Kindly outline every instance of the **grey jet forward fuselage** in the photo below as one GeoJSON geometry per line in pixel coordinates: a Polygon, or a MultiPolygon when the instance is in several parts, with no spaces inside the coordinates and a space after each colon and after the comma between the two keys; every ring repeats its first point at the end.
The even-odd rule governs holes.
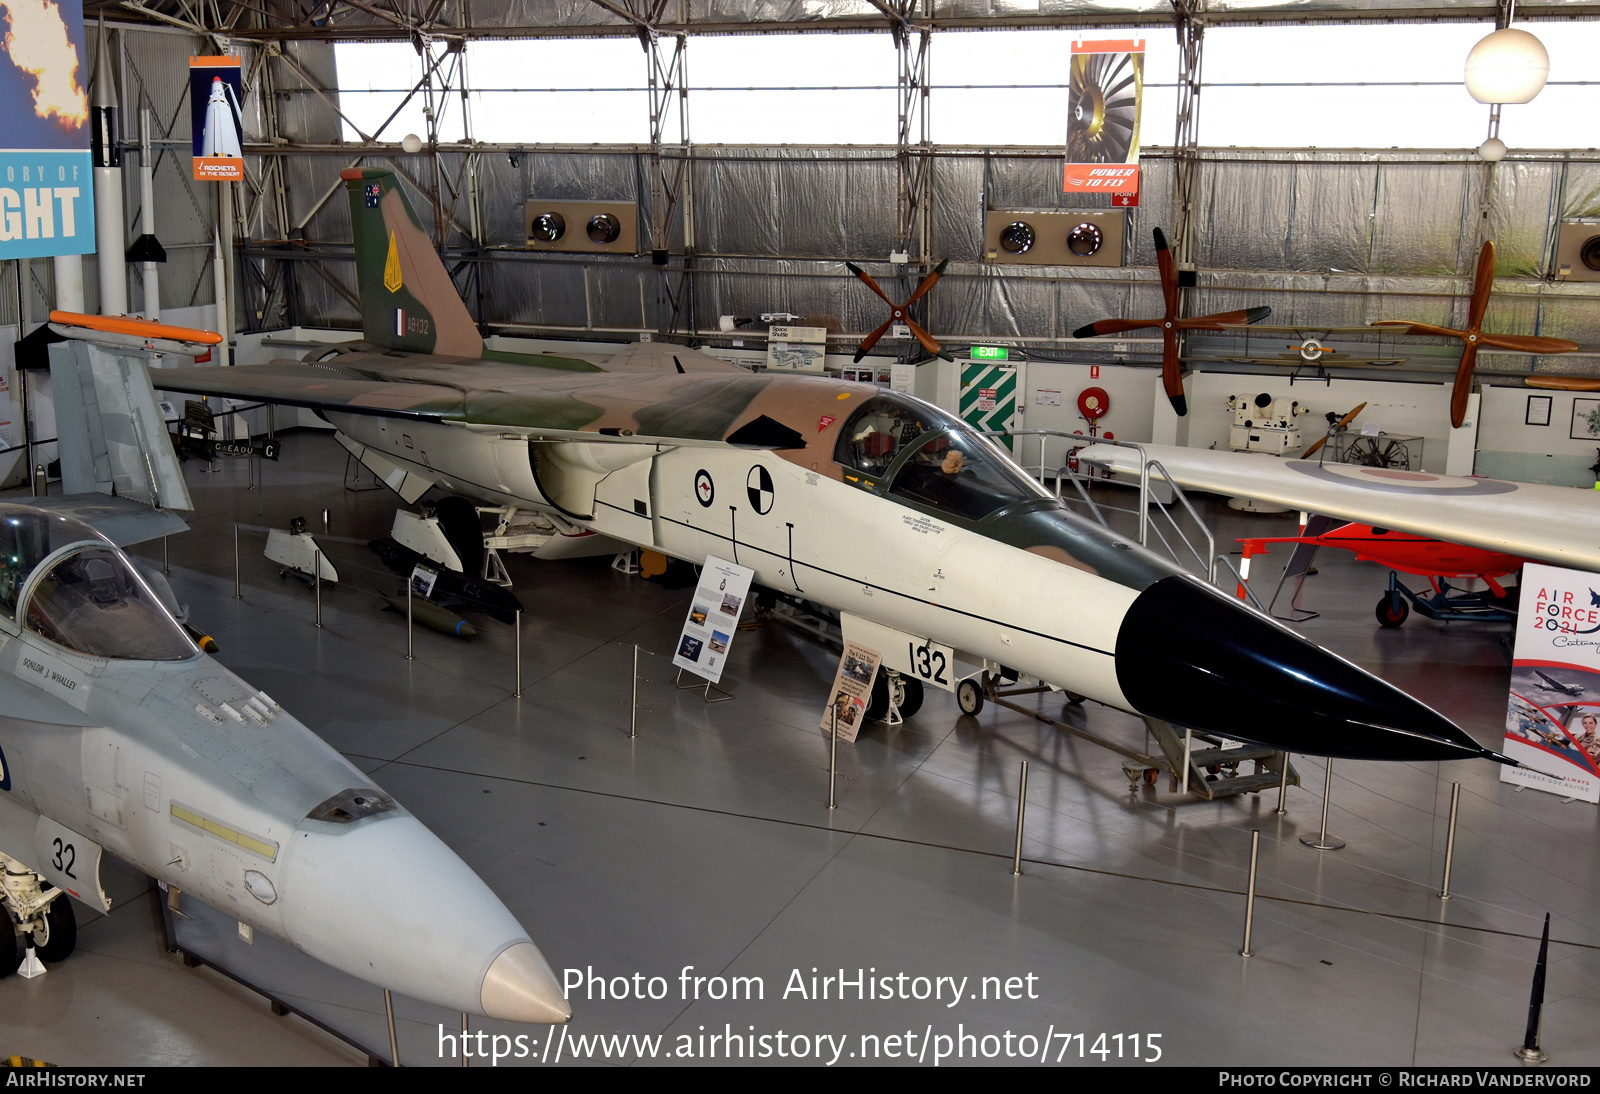
{"type": "Polygon", "coordinates": [[[570,1012],[543,958],[513,916],[468,866],[383,790],[268,697],[199,651],[167,612],[147,580],[107,538],[58,509],[18,501],[0,501],[0,851],[92,906],[107,907],[97,876],[101,847],[170,886],[353,976],[447,1008],[523,1022],[564,1022],[570,1012]]]}

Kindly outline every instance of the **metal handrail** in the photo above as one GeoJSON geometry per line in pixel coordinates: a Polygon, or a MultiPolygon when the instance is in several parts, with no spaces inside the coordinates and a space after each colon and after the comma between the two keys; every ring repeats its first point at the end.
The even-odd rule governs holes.
{"type": "MultiPolygon", "coordinates": [[[[984,431],[985,436],[1039,437],[1038,477],[1042,484],[1046,476],[1044,456],[1046,440],[1053,437],[1084,445],[1107,444],[1134,449],[1140,456],[1138,527],[1138,543],[1148,548],[1151,528],[1169,555],[1177,562],[1180,556],[1159,526],[1153,525],[1149,517],[1152,501],[1209,581],[1215,582],[1215,536],[1165,468],[1149,456],[1144,445],[1136,442],[1106,439],[1081,433],[1047,429],[1010,430],[984,431]],[[1205,551],[1201,551],[1183,531],[1167,504],[1153,500],[1151,488],[1153,468],[1206,537],[1205,551]]],[[[1056,469],[1056,494],[1061,497],[1060,477],[1063,470],[1102,526],[1109,527],[1096,504],[1088,497],[1081,481],[1082,477],[1066,465],[1056,469]]],[[[1016,461],[1022,469],[1031,473],[1029,465],[1016,461]]]]}

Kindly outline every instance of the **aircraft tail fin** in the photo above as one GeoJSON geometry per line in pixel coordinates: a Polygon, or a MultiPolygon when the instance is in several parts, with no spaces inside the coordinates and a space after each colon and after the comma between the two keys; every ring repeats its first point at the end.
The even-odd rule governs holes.
{"type": "Polygon", "coordinates": [[[146,367],[139,357],[115,353],[78,339],[51,345],[49,350],[64,491],[69,495],[105,494],[134,500],[158,509],[194,509],[164,423],[146,367]]]}
{"type": "Polygon", "coordinates": [[[364,335],[367,342],[394,350],[477,358],[484,352],[483,341],[440,258],[423,231],[392,170],[364,166],[340,172],[346,182],[352,220],[364,335]]]}

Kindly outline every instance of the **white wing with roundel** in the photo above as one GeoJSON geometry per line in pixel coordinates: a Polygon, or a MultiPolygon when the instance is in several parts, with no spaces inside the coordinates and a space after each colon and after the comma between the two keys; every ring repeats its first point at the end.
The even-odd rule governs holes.
{"type": "MultiPolygon", "coordinates": [[[[1287,460],[1265,454],[1144,445],[1147,457],[1161,464],[1180,486],[1230,496],[1241,496],[1385,528],[1402,530],[1561,566],[1600,572],[1600,491],[1301,460],[1287,460]]],[[[1110,467],[1121,477],[1139,475],[1139,455],[1135,449],[1101,444],[1080,451],[1079,459],[1110,467]]]]}

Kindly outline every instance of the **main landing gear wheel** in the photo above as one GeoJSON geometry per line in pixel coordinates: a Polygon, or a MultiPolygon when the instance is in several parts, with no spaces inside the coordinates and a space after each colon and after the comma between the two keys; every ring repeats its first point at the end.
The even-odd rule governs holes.
{"type": "Polygon", "coordinates": [[[970,715],[976,715],[982,710],[984,703],[983,691],[979,682],[976,678],[968,678],[959,682],[956,689],[956,697],[958,705],[963,714],[970,715]]]}
{"type": "Polygon", "coordinates": [[[902,718],[913,717],[924,703],[924,688],[921,681],[901,676],[897,679],[898,689],[897,704],[902,718]]]}
{"type": "Polygon", "coordinates": [[[887,674],[880,670],[875,676],[864,714],[866,721],[881,721],[888,716],[890,701],[890,694],[887,674]]]}
{"type": "Polygon", "coordinates": [[[45,930],[33,934],[35,951],[40,960],[53,963],[64,960],[75,950],[77,935],[77,926],[74,913],[69,898],[64,894],[55,898],[44,910],[45,930]]]}
{"type": "Polygon", "coordinates": [[[1386,593],[1375,606],[1375,615],[1379,624],[1385,628],[1397,628],[1403,624],[1410,614],[1410,607],[1404,599],[1386,593]]]}

